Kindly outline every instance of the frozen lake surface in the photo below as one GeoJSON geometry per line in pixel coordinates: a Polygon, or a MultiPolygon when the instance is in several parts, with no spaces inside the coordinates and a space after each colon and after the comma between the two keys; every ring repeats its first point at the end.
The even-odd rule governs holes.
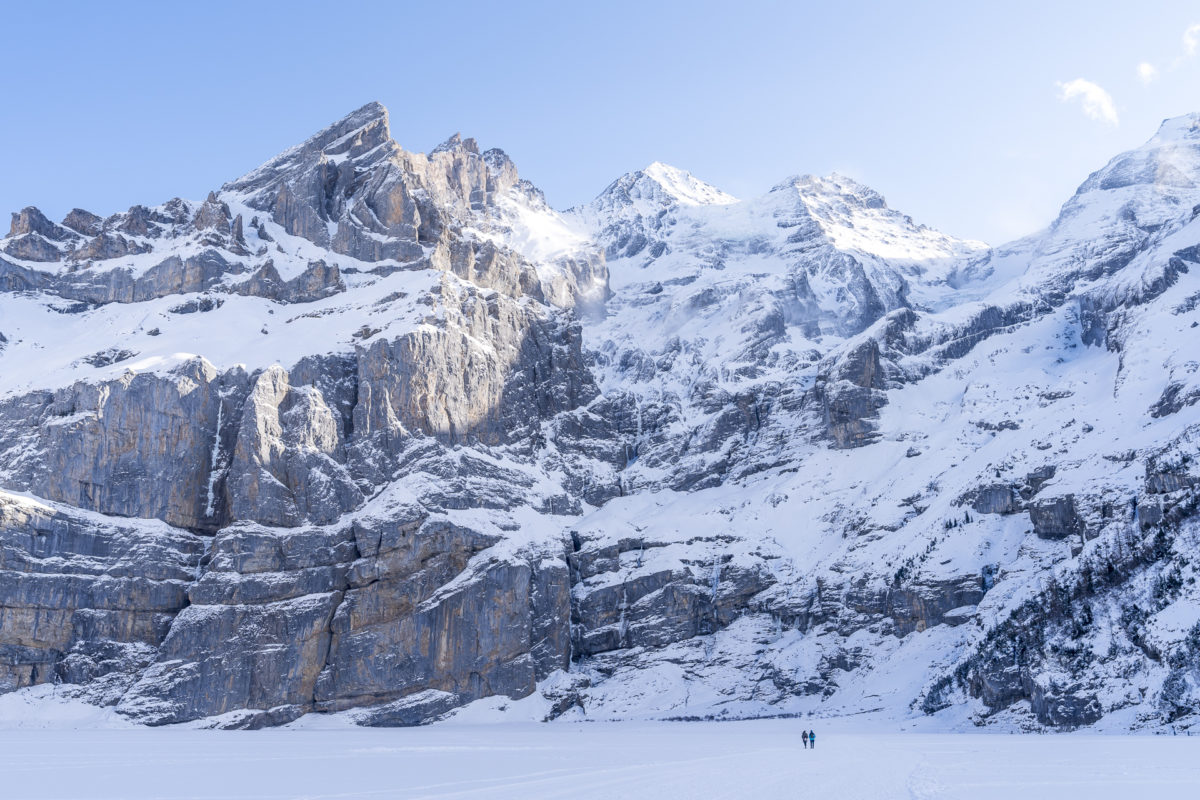
{"type": "Polygon", "coordinates": [[[409,729],[300,728],[242,732],[169,729],[0,729],[0,795],[9,800],[107,799],[326,798],[670,798],[949,798],[1032,800],[1036,798],[1200,798],[1200,737],[1084,735],[875,733],[845,730],[837,720],[812,722],[820,734],[816,751],[802,750],[799,719],[739,722],[513,723],[487,724],[450,723],[409,729]]]}

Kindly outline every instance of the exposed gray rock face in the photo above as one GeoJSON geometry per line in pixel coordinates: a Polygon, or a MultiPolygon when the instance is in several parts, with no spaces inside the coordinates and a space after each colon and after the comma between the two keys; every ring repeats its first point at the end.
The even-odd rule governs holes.
{"type": "Polygon", "coordinates": [[[1076,512],[1074,496],[1069,494],[1060,497],[1046,498],[1035,501],[1028,507],[1035,534],[1044,539],[1060,539],[1083,532],[1084,527],[1083,522],[1076,512]]]}
{"type": "Polygon", "coordinates": [[[422,725],[438,719],[462,705],[462,699],[451,693],[438,690],[428,690],[360,712],[355,717],[359,724],[375,727],[401,727],[422,725]]]}
{"type": "Polygon", "coordinates": [[[113,703],[127,687],[130,673],[151,661],[177,613],[187,605],[187,588],[194,575],[204,546],[200,538],[163,524],[123,523],[56,507],[0,492],[0,692],[45,682],[92,683],[92,698],[113,703]]]}
{"type": "Polygon", "coordinates": [[[773,585],[777,580],[764,561],[735,562],[729,553],[721,554],[722,545],[730,544],[719,539],[689,541],[693,553],[699,544],[709,551],[709,563],[688,563],[688,549],[677,544],[629,537],[613,542],[609,536],[572,532],[572,551],[569,558],[573,582],[571,612],[573,652],[577,658],[628,648],[661,648],[671,644],[720,630],[750,609],[751,599],[773,585]]]}
{"type": "Polygon", "coordinates": [[[420,331],[393,341],[377,340],[360,353],[358,381],[360,402],[355,410],[354,429],[363,436],[393,437],[407,432],[431,435],[446,443],[478,441],[488,444],[503,444],[535,420],[544,419],[587,403],[597,394],[591,375],[584,369],[578,325],[495,294],[489,297],[473,288],[461,293],[444,285],[438,290],[447,307],[447,323],[437,329],[420,331]],[[472,343],[481,339],[493,345],[483,352],[472,343]]]}
{"type": "Polygon", "coordinates": [[[820,402],[826,431],[836,448],[860,447],[869,444],[877,438],[872,420],[878,417],[878,411],[887,401],[883,390],[887,388],[885,368],[881,361],[878,341],[869,337],[863,344],[843,355],[818,376],[815,391],[820,402]]]}
{"type": "Polygon", "coordinates": [[[334,595],[285,601],[269,606],[188,607],[177,619],[158,653],[159,657],[124,696],[118,710],[149,724],[178,722],[237,709],[270,709],[282,706],[299,706],[302,711],[310,704],[319,656],[328,646],[328,622],[336,604],[334,595]]]}
{"type": "Polygon", "coordinates": [[[52,241],[63,241],[74,238],[70,230],[66,230],[50,221],[36,207],[28,207],[12,215],[9,236],[17,236],[35,234],[52,241]]]}
{"type": "MultiPolygon", "coordinates": [[[[227,277],[245,274],[249,269],[246,264],[232,260],[226,252],[212,248],[184,257],[168,255],[155,265],[139,273],[129,268],[117,267],[102,271],[90,269],[58,274],[45,273],[0,261],[0,279],[14,286],[50,292],[64,298],[97,304],[118,303],[136,303],[176,294],[215,291],[227,291],[238,294],[264,297],[283,303],[308,303],[346,290],[337,267],[320,260],[310,263],[301,274],[288,280],[282,278],[269,259],[256,269],[250,278],[239,283],[227,283],[227,277]]],[[[140,252],[127,250],[106,257],[115,258],[140,252]]]]}
{"type": "Polygon", "coordinates": [[[1058,468],[1053,464],[1040,467],[1026,475],[1025,484],[1020,490],[1023,499],[1028,499],[1039,492],[1044,484],[1055,476],[1058,468]]]}
{"type": "Polygon", "coordinates": [[[103,218],[82,209],[75,208],[63,219],[63,225],[82,235],[93,236],[99,233],[102,228],[103,218]]]}
{"type": "Polygon", "coordinates": [[[958,625],[967,620],[962,614],[951,615],[949,612],[976,605],[983,598],[985,590],[980,576],[972,575],[940,580],[915,580],[902,587],[896,586],[881,589],[865,580],[849,588],[846,598],[848,607],[857,613],[887,618],[894,624],[890,627],[894,635],[901,637],[913,632],[920,632],[939,624],[958,625]]]}
{"type": "Polygon", "coordinates": [[[230,516],[234,519],[255,520],[270,525],[295,526],[306,520],[326,525],[359,505],[364,497],[346,470],[345,437],[342,419],[327,403],[321,390],[313,386],[291,387],[287,371],[274,366],[257,376],[245,403],[231,462],[225,478],[230,516]]]}
{"type": "MultiPolygon", "coordinates": [[[[159,725],[247,709],[291,717],[314,710],[331,711],[390,703],[436,690],[445,701],[420,713],[434,715],[467,701],[492,694],[529,695],[538,680],[568,665],[568,573],[563,559],[532,555],[516,559],[488,554],[497,540],[409,506],[392,509],[386,518],[360,517],[347,527],[288,531],[247,526],[228,527],[216,536],[204,575],[189,588],[190,604],[175,621],[154,662],[124,696],[118,709],[140,720],[159,725]]],[[[363,720],[371,724],[407,724],[421,719],[401,716],[399,708],[411,709],[415,699],[384,707],[363,720]]],[[[257,716],[239,719],[238,725],[270,724],[257,716]]]]}
{"type": "Polygon", "coordinates": [[[1016,513],[1022,509],[1020,498],[1018,491],[1008,484],[989,484],[978,489],[970,498],[970,507],[978,513],[987,514],[1009,514],[1016,513]]]}
{"type": "Polygon", "coordinates": [[[218,419],[236,420],[238,401],[246,392],[247,375],[237,370],[221,375],[210,365],[197,358],[165,376],[129,373],[122,378],[96,385],[80,382],[66,389],[11,398],[0,403],[0,451],[3,455],[0,477],[4,485],[85,509],[121,516],[157,518],[179,527],[194,529],[210,528],[220,520],[206,510],[211,487],[207,486],[214,440],[226,434],[218,429],[218,419]]]}
{"type": "Polygon", "coordinates": [[[285,281],[269,259],[248,280],[232,284],[231,291],[236,294],[268,298],[283,303],[309,303],[345,291],[338,266],[328,266],[323,260],[312,261],[300,275],[285,281]]]}
{"type": "Polygon", "coordinates": [[[13,257],[36,262],[58,261],[62,256],[61,244],[79,238],[75,233],[48,220],[37,208],[27,207],[21,211],[13,214],[8,237],[3,248],[4,252],[13,257]]]}

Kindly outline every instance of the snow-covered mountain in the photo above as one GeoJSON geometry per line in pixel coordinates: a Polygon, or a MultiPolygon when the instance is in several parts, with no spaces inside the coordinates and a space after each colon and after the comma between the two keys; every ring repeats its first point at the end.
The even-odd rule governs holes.
{"type": "Polygon", "coordinates": [[[546,717],[680,717],[790,714],[935,715],[946,724],[1139,727],[1190,724],[1200,707],[1200,589],[1196,588],[1200,311],[1200,115],[1166,121],[1154,139],[1089,177],[1048,230],[996,249],[936,232],[889,208],[878,193],[843,176],[789,178],[761,197],[741,200],[661,162],[620,178],[584,207],[556,213],[503,153],[455,136],[426,155],[405,151],[392,139],[384,107],[372,103],[197,203],[178,199],[103,219],[78,209],[56,224],[31,207],[15,214],[0,257],[0,691],[59,681],[83,698],[152,724],[207,718],[227,727],[279,724],[306,713],[346,711],[365,724],[414,724],[491,695],[535,698],[546,717]]]}

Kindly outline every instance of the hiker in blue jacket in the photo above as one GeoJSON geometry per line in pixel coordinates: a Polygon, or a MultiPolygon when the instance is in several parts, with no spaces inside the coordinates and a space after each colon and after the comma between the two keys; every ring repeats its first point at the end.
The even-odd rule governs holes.
{"type": "Polygon", "coordinates": [[[809,741],[812,749],[815,749],[815,731],[809,731],[809,741]]]}

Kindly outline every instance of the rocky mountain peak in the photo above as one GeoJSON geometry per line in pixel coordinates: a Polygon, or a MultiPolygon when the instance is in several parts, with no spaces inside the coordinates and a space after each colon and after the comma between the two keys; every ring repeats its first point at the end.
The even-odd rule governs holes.
{"type": "Polygon", "coordinates": [[[460,133],[456,132],[450,137],[432,150],[430,155],[461,150],[478,155],[480,152],[477,142],[474,138],[463,139],[460,133]]]}
{"type": "Polygon", "coordinates": [[[99,233],[103,219],[97,215],[80,208],[74,208],[65,217],[62,224],[67,227],[83,235],[91,236],[99,233]]]}
{"type": "Polygon", "coordinates": [[[360,168],[366,167],[365,161],[375,164],[385,160],[399,150],[390,133],[388,111],[381,103],[371,102],[310,137],[304,142],[285,151],[256,169],[222,187],[222,191],[251,194],[276,186],[283,180],[293,179],[320,163],[338,165],[350,159],[360,168]]]}
{"type": "Polygon", "coordinates": [[[1091,175],[1078,189],[1076,197],[1092,192],[1146,187],[1164,195],[1200,188],[1195,178],[1200,167],[1200,115],[1191,114],[1165,120],[1154,136],[1142,146],[1117,156],[1101,169],[1091,175]]]}
{"type": "Polygon", "coordinates": [[[656,161],[645,168],[623,175],[607,187],[594,201],[576,210],[584,214],[590,210],[596,213],[611,213],[623,208],[631,208],[637,213],[652,213],[651,209],[674,207],[695,207],[713,205],[726,205],[738,202],[736,198],[707,183],[696,178],[687,171],[656,161]]]}
{"type": "Polygon", "coordinates": [[[568,215],[581,230],[587,231],[605,246],[607,258],[612,259],[633,257],[655,259],[667,252],[666,238],[681,216],[733,206],[739,202],[736,198],[696,178],[684,170],[656,161],[644,168],[624,175],[613,182],[591,202],[568,211],[568,215]]]}
{"type": "Polygon", "coordinates": [[[70,233],[51,221],[36,207],[30,206],[13,213],[9,233],[10,237],[28,234],[39,234],[51,240],[60,241],[71,237],[70,233]]]}
{"type": "MultiPolygon", "coordinates": [[[[1145,268],[1138,280],[1150,283],[1163,278],[1161,271],[1168,262],[1153,264],[1139,257],[1154,244],[1170,238],[1191,225],[1200,202],[1200,115],[1190,114],[1163,121],[1155,135],[1143,145],[1113,157],[1105,166],[1091,174],[1067,201],[1045,234],[999,249],[992,264],[1020,271],[1019,281],[1030,292],[1041,293],[1051,286],[1063,297],[1091,282],[1114,274],[1136,262],[1145,268]]],[[[1191,245],[1192,239],[1186,235],[1179,245],[1191,245]]]]}
{"type": "Polygon", "coordinates": [[[388,110],[379,102],[373,101],[352,112],[308,139],[300,147],[308,151],[318,150],[332,154],[344,152],[353,142],[369,148],[391,141],[388,110]]]}
{"type": "Polygon", "coordinates": [[[452,237],[476,214],[482,213],[519,181],[515,168],[504,159],[482,157],[475,141],[456,134],[427,155],[405,151],[391,138],[386,108],[376,102],[363,107],[222,189],[221,198],[234,206],[240,204],[265,213],[288,234],[301,237],[322,248],[365,262],[393,261],[407,264],[426,257],[427,246],[448,246],[452,237]]]}
{"type": "Polygon", "coordinates": [[[882,195],[873,189],[849,177],[834,172],[827,176],[821,177],[806,174],[792,177],[775,187],[772,191],[794,191],[811,204],[840,202],[871,209],[886,209],[887,205],[882,195]]]}
{"type": "MultiPolygon", "coordinates": [[[[887,261],[891,266],[883,269],[903,275],[908,282],[942,284],[947,270],[958,262],[986,251],[985,243],[957,239],[916,222],[908,215],[888,207],[884,198],[879,192],[853,179],[835,172],[823,177],[808,175],[794,176],[776,185],[759,203],[771,217],[794,231],[788,242],[802,250],[825,244],[858,260],[887,261]]],[[[890,279],[899,295],[907,291],[900,282],[890,279]]]]}
{"type": "Polygon", "coordinates": [[[1162,140],[1160,141],[1200,140],[1200,112],[1193,112],[1180,116],[1164,119],[1154,137],[1151,141],[1162,140]]]}

